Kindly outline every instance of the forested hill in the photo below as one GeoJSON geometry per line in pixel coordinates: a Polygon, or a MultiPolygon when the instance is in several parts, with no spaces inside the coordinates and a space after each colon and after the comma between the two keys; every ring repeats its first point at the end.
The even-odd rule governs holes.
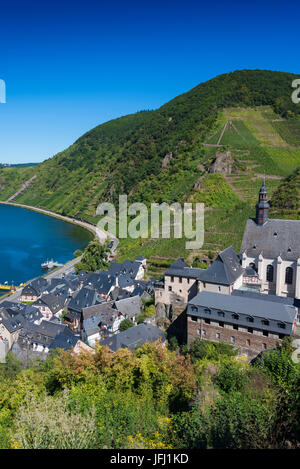
{"type": "MultiPolygon", "coordinates": [[[[255,70],[243,70],[218,76],[175,98],[157,110],[140,112],[105,123],[86,133],[67,149],[34,168],[0,169],[0,199],[5,200],[34,175],[37,175],[28,186],[14,201],[51,209],[60,213],[95,221],[95,209],[99,202],[109,200],[116,202],[119,194],[128,194],[131,200],[147,202],[202,201],[212,209],[224,211],[218,214],[218,219],[231,220],[236,206],[240,206],[241,220],[250,215],[263,173],[271,177],[267,181],[271,195],[280,182],[280,178],[286,177],[300,165],[300,106],[292,103],[292,82],[297,76],[290,73],[255,70]],[[211,168],[215,157],[222,151],[230,151],[229,172],[217,170],[213,175],[211,168]]],[[[216,251],[230,239],[237,248],[241,235],[233,226],[212,226],[212,220],[208,220],[213,231],[228,233],[221,241],[209,240],[212,251],[216,251]]]]}

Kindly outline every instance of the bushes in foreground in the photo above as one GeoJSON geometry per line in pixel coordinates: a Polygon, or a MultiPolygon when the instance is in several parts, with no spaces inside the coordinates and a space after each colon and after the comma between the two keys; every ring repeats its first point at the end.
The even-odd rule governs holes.
{"type": "Polygon", "coordinates": [[[196,343],[183,355],[173,351],[159,343],[145,344],[133,353],[126,348],[114,353],[103,347],[98,348],[94,354],[85,353],[78,356],[66,351],[55,351],[50,353],[46,361],[33,363],[28,369],[22,369],[13,359],[0,369],[0,448],[9,448],[275,448],[296,447],[299,442],[299,425],[300,407],[299,388],[300,380],[299,365],[291,361],[291,343],[287,341],[253,365],[240,361],[233,353],[233,348],[206,342],[196,343]]]}

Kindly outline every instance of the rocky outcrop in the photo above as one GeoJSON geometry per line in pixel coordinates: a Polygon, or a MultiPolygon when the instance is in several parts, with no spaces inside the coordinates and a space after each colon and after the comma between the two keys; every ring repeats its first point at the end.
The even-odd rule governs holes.
{"type": "Polygon", "coordinates": [[[170,153],[165,155],[165,156],[162,161],[162,168],[166,168],[171,160],[173,159],[173,154],[172,152],[170,153]]]}
{"type": "Polygon", "coordinates": [[[226,174],[231,174],[233,171],[233,160],[232,153],[229,151],[220,153],[222,152],[217,153],[215,158],[210,168],[209,169],[209,173],[226,174]]]}

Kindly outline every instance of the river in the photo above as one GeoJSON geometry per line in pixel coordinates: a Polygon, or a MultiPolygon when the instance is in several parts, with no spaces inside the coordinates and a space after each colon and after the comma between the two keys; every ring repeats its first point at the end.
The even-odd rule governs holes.
{"type": "Polygon", "coordinates": [[[16,285],[29,280],[42,274],[41,263],[47,260],[53,259],[61,264],[73,259],[74,250],[84,247],[94,236],[88,231],[81,227],[46,215],[19,207],[0,205],[0,284],[6,281],[10,284],[14,283],[16,285]]]}

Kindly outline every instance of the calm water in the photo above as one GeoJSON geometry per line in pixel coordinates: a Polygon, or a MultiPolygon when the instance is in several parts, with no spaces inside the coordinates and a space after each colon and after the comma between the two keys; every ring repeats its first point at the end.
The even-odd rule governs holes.
{"type": "Polygon", "coordinates": [[[93,235],[83,228],[36,212],[17,207],[0,205],[0,283],[7,281],[10,283],[19,284],[42,274],[41,263],[52,258],[56,261],[62,263],[72,259],[75,250],[84,246],[92,239],[93,235]]]}

